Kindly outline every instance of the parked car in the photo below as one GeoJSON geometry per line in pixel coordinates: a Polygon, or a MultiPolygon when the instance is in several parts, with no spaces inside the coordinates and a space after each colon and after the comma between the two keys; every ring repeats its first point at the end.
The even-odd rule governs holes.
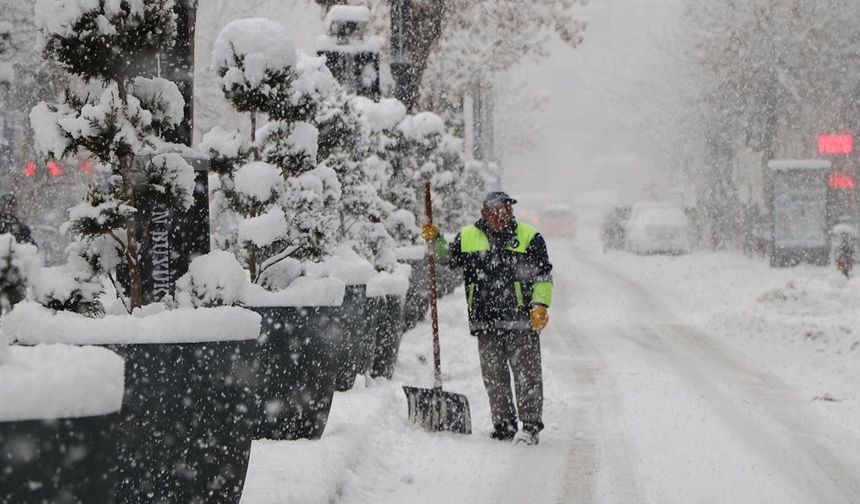
{"type": "Polygon", "coordinates": [[[552,204],[543,209],[539,214],[540,230],[543,235],[553,237],[572,237],[575,230],[576,218],[571,208],[562,204],[552,204]]]}
{"type": "Polygon", "coordinates": [[[614,207],[607,213],[602,222],[601,229],[601,236],[604,252],[610,249],[621,249],[625,248],[625,226],[631,215],[632,211],[631,207],[628,206],[624,207],[614,207]]]}
{"type": "Polygon", "coordinates": [[[629,251],[636,253],[670,253],[675,254],[691,252],[692,246],[689,221],[682,208],[668,203],[642,203],[634,206],[630,218],[625,227],[626,247],[629,251]]]}

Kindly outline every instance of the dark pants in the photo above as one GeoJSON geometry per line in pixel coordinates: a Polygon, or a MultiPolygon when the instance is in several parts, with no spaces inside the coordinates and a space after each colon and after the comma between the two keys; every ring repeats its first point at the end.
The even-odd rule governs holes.
{"type": "Polygon", "coordinates": [[[523,331],[495,331],[478,334],[478,345],[483,379],[489,398],[493,424],[497,427],[509,425],[516,426],[517,412],[525,428],[537,432],[543,429],[542,417],[543,393],[539,333],[523,331]],[[516,402],[515,410],[510,377],[513,373],[516,402]]]}

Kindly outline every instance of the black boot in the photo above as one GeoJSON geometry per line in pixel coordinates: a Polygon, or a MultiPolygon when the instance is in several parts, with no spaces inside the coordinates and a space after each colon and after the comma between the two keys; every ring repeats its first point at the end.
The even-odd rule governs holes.
{"type": "Polygon", "coordinates": [[[507,423],[494,424],[494,429],[490,436],[493,439],[503,441],[512,441],[518,430],[516,422],[507,422],[507,423]]]}

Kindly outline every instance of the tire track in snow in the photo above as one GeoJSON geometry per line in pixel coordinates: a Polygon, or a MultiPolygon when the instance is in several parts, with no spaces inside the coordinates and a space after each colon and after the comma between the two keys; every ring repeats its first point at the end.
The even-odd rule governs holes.
{"type": "MultiPolygon", "coordinates": [[[[556,275],[555,289],[557,320],[544,336],[545,367],[552,368],[556,378],[570,384],[570,408],[565,416],[564,436],[570,444],[566,457],[557,469],[560,487],[554,501],[560,503],[616,502],[625,503],[640,503],[635,466],[631,460],[629,446],[619,426],[619,400],[614,379],[608,374],[605,360],[591,341],[600,335],[590,333],[577,325],[572,306],[576,296],[588,295],[584,291],[571,288],[575,283],[570,271],[563,271],[556,275]],[[608,489],[598,490],[598,482],[600,478],[608,482],[608,489]]],[[[569,262],[569,250],[556,250],[552,255],[560,257],[562,264],[569,262]]]]}
{"type": "Polygon", "coordinates": [[[808,502],[851,503],[860,501],[860,482],[855,465],[842,459],[835,451],[839,444],[848,443],[860,447],[860,440],[835,425],[823,426],[808,407],[809,401],[799,397],[795,391],[777,377],[745,363],[739,356],[720,346],[716,338],[702,329],[688,326],[677,320],[666,305],[642,285],[581,254],[579,258],[623,291],[635,310],[634,317],[639,318],[637,326],[621,333],[623,337],[662,359],[682,377],[705,394],[709,403],[725,423],[775,470],[808,502]]]}

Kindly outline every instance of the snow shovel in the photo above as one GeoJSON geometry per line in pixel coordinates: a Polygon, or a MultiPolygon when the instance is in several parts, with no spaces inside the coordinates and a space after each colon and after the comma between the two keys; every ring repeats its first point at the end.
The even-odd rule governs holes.
{"type": "MultiPolygon", "coordinates": [[[[408,402],[408,417],[411,422],[422,427],[429,432],[448,431],[461,434],[471,434],[471,417],[468,399],[464,395],[442,390],[441,364],[438,322],[435,259],[435,250],[431,242],[428,246],[429,277],[433,344],[434,386],[430,389],[406,386],[403,387],[408,402]]],[[[432,214],[430,188],[430,182],[425,181],[425,209],[428,220],[432,224],[432,214]]]]}

